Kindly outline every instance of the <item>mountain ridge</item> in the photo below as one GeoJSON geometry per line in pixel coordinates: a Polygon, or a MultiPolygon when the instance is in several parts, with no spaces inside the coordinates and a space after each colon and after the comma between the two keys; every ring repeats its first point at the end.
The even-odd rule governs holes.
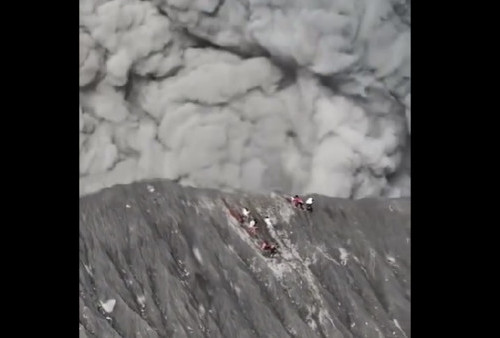
{"type": "Polygon", "coordinates": [[[216,190],[185,187],[167,180],[146,180],[126,185],[118,185],[80,198],[80,337],[410,337],[411,272],[410,235],[411,198],[371,198],[351,200],[315,195],[315,208],[312,214],[293,208],[282,194],[228,193],[216,190]],[[248,207],[257,221],[259,239],[252,237],[229,211],[238,212],[243,207],[248,207]],[[280,254],[273,258],[262,256],[259,246],[263,239],[278,243],[280,254]],[[268,229],[262,220],[267,214],[275,225],[268,229]]]}

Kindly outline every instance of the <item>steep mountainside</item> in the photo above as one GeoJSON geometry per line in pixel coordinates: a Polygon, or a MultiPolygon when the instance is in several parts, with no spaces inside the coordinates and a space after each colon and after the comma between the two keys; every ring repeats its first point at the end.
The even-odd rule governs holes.
{"type": "Polygon", "coordinates": [[[275,194],[226,193],[214,190],[183,187],[170,181],[145,181],[111,187],[80,199],[80,337],[361,337],[410,337],[411,266],[410,251],[410,199],[375,199],[347,200],[314,195],[316,209],[311,213],[293,208],[283,196],[275,194]],[[240,211],[243,206],[249,207],[259,226],[256,237],[252,237],[232,215],[240,211]],[[273,258],[264,256],[259,247],[262,239],[277,242],[280,253],[273,258]],[[274,226],[268,229],[262,219],[269,214],[274,226]]]}

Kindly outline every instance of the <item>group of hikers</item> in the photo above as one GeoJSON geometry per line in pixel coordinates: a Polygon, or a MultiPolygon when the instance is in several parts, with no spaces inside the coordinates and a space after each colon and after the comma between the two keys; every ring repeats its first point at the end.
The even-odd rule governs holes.
{"type": "MultiPolygon", "coordinates": [[[[302,209],[303,211],[304,207],[304,203],[302,199],[297,195],[295,195],[295,196],[291,198],[291,201],[294,206],[302,209]]],[[[312,197],[309,197],[306,201],[305,203],[307,211],[312,212],[312,205],[314,201],[312,197]]]]}
{"type": "MultiPolygon", "coordinates": [[[[253,237],[257,237],[257,230],[258,230],[256,218],[252,217],[251,213],[249,209],[244,206],[241,213],[230,212],[245,228],[249,235],[253,237]]],[[[295,207],[312,213],[314,200],[311,196],[304,202],[302,198],[298,195],[294,195],[294,196],[286,199],[295,207]]],[[[271,243],[263,238],[259,246],[262,252],[267,255],[271,256],[271,257],[278,253],[278,245],[275,243],[271,243]]],[[[269,216],[264,216],[264,222],[269,229],[273,228],[272,222],[269,216]]]]}

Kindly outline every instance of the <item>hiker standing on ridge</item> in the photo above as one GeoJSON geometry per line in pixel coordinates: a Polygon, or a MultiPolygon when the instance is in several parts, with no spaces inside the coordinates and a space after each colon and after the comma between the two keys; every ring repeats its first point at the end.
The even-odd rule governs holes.
{"type": "Polygon", "coordinates": [[[292,199],[292,204],[296,207],[301,207],[299,208],[303,209],[303,204],[304,204],[302,199],[297,195],[295,195],[292,199]]]}
{"type": "Polygon", "coordinates": [[[314,201],[315,200],[311,197],[309,197],[306,201],[306,210],[310,212],[314,211],[313,210],[312,206],[314,201]]]}

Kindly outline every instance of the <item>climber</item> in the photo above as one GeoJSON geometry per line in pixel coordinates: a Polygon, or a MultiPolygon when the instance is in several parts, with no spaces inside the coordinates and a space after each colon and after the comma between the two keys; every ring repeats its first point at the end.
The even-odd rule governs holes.
{"type": "Polygon", "coordinates": [[[262,251],[270,253],[272,255],[277,253],[277,247],[275,244],[271,244],[264,240],[261,245],[261,249],[262,251]]]}
{"type": "Polygon", "coordinates": [[[312,206],[314,201],[315,200],[311,197],[310,197],[306,200],[305,205],[306,203],[306,210],[310,212],[314,211],[313,210],[312,206]]]}
{"type": "Polygon", "coordinates": [[[250,235],[255,236],[256,234],[257,229],[256,222],[253,218],[249,223],[247,230],[250,235]]]}
{"type": "Polygon", "coordinates": [[[264,221],[268,227],[268,228],[272,228],[273,226],[272,221],[271,221],[269,216],[266,216],[264,219],[264,221]]]}
{"type": "Polygon", "coordinates": [[[291,199],[293,200],[291,200],[294,206],[297,207],[301,207],[299,208],[303,209],[303,200],[297,195],[296,195],[291,199]]]}
{"type": "Polygon", "coordinates": [[[250,214],[250,212],[245,206],[242,211],[243,216],[245,219],[249,219],[248,218],[250,214]]]}

